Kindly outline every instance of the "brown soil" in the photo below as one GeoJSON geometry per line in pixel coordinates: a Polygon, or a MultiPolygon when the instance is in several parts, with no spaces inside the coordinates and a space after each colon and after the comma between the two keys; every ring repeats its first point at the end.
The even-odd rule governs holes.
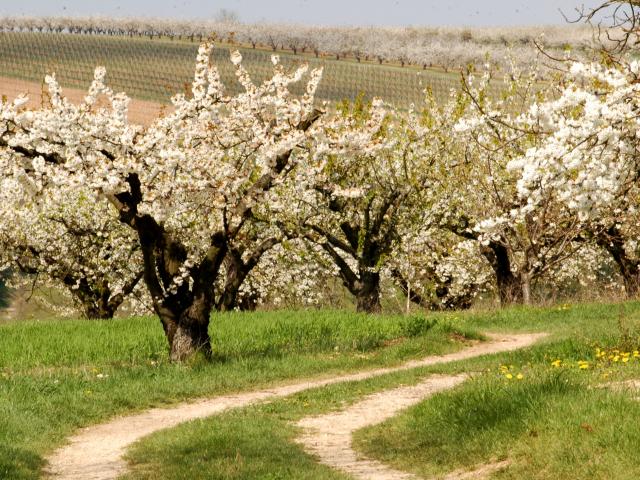
{"type": "MultiPolygon", "coordinates": [[[[16,97],[20,94],[25,93],[29,96],[30,102],[25,106],[28,108],[37,108],[46,103],[46,98],[47,92],[46,85],[40,83],[7,77],[0,77],[0,95],[7,97],[10,100],[16,97]]],[[[136,99],[132,99],[129,106],[129,118],[130,122],[143,125],[149,125],[161,113],[167,113],[172,107],[158,103],[136,99]]],[[[63,88],[64,95],[71,101],[79,104],[86,95],[88,91],[69,88],[63,88]]],[[[99,104],[99,106],[108,106],[105,98],[99,104]]]]}

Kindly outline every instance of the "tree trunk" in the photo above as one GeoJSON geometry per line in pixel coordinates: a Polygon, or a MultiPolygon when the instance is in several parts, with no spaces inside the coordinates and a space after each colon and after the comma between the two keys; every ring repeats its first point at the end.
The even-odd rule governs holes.
{"type": "Polygon", "coordinates": [[[633,261],[633,265],[623,273],[621,267],[621,272],[625,288],[625,292],[628,299],[633,299],[637,298],[640,291],[640,274],[638,271],[638,263],[633,261]]]}
{"type": "Polygon", "coordinates": [[[227,260],[225,285],[218,304],[218,310],[223,311],[233,311],[238,305],[238,292],[246,276],[242,270],[240,264],[236,264],[230,256],[227,260]]]}
{"type": "Polygon", "coordinates": [[[496,277],[496,282],[501,306],[506,306],[515,304],[519,304],[523,302],[523,295],[522,284],[519,278],[509,271],[509,273],[494,270],[496,277]]]}
{"type": "Polygon", "coordinates": [[[201,351],[208,360],[211,356],[212,351],[210,337],[208,331],[211,309],[203,299],[195,299],[191,305],[178,314],[163,308],[157,309],[170,347],[170,361],[181,362],[201,351]]]}
{"type": "Polygon", "coordinates": [[[624,246],[625,240],[622,234],[616,226],[612,226],[606,231],[600,233],[597,237],[597,244],[608,252],[612,256],[618,267],[624,283],[626,296],[630,299],[636,298],[640,292],[640,262],[627,256],[624,246]]]}
{"type": "Polygon", "coordinates": [[[100,302],[89,302],[82,305],[83,312],[86,319],[93,320],[107,320],[113,318],[117,307],[108,303],[100,302]]]}
{"type": "Polygon", "coordinates": [[[522,302],[526,305],[531,305],[531,278],[528,273],[524,273],[520,275],[521,281],[522,302]]]}
{"type": "Polygon", "coordinates": [[[378,313],[381,311],[380,294],[380,278],[379,273],[366,272],[361,274],[360,279],[355,286],[355,293],[358,312],[373,313],[378,313]]]}
{"type": "Polygon", "coordinates": [[[62,280],[71,295],[80,307],[85,318],[90,320],[97,319],[112,319],[116,311],[124,300],[124,295],[118,295],[112,296],[110,287],[106,280],[99,281],[90,284],[87,279],[83,277],[77,280],[70,275],[66,275],[62,280]]]}
{"type": "Polygon", "coordinates": [[[509,306],[507,305],[522,303],[523,299],[523,285],[520,278],[511,271],[509,255],[506,247],[499,242],[491,241],[488,246],[481,246],[481,252],[489,262],[494,272],[501,306],[509,306]]]}

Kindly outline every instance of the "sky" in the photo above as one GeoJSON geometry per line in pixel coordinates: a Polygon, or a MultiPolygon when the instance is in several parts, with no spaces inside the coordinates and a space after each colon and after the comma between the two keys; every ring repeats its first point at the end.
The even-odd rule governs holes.
{"type": "Polygon", "coordinates": [[[243,22],[265,21],[331,25],[394,25],[499,26],[563,24],[564,20],[559,10],[575,17],[575,9],[583,6],[590,7],[600,4],[602,0],[349,0],[141,0],[0,0],[0,15],[28,15],[32,16],[61,15],[77,16],[98,15],[123,17],[128,16],[148,16],[186,19],[199,18],[211,19],[223,8],[236,13],[243,22]]]}

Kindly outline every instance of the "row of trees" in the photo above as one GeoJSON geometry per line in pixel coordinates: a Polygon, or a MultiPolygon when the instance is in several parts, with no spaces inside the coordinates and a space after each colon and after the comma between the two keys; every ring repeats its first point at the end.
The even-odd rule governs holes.
{"type": "Polygon", "coordinates": [[[66,100],[54,76],[47,76],[51,105],[35,110],[25,109],[26,97],[0,104],[0,196],[0,250],[5,267],[39,276],[67,287],[88,317],[110,317],[126,297],[133,297],[159,315],[175,361],[211,349],[208,328],[211,311],[253,307],[263,299],[274,299],[288,291],[307,296],[337,279],[354,296],[359,311],[378,312],[384,285],[394,284],[411,301],[430,308],[466,308],[480,291],[493,288],[502,303],[531,302],[534,287],[554,288],[568,280],[591,281],[616,270],[630,296],[638,294],[639,272],[637,201],[640,63],[619,57],[606,65],[568,62],[552,83],[541,84],[538,70],[513,70],[499,98],[488,93],[491,73],[463,76],[462,89],[443,102],[429,97],[418,111],[395,112],[376,99],[370,106],[358,101],[332,112],[318,110],[313,99],[323,71],[302,67],[287,73],[274,56],[274,76],[260,85],[253,84],[236,51],[230,57],[244,91],[234,97],[226,94],[216,67],[210,63],[211,44],[203,44],[199,51],[191,94],[173,97],[174,111],[145,128],[127,122],[129,99],[105,86],[105,69],[98,68],[86,99],[78,106],[66,100]],[[288,87],[307,76],[306,95],[296,99],[288,87]],[[110,108],[96,106],[100,95],[108,97],[110,108]]]}
{"type": "Polygon", "coordinates": [[[270,49],[274,51],[287,50],[297,54],[329,55],[339,60],[348,57],[360,61],[389,62],[403,65],[436,66],[448,69],[461,69],[470,64],[483,65],[488,51],[495,60],[502,62],[505,57],[510,56],[526,64],[536,49],[534,42],[538,40],[554,51],[563,51],[569,44],[579,50],[592,44],[591,30],[585,27],[560,27],[495,29],[487,28],[361,27],[329,27],[266,23],[244,24],[230,20],[234,17],[227,15],[217,21],[184,21],[143,18],[61,17],[5,17],[0,19],[0,30],[6,32],[41,32],[101,35],[144,36],[151,38],[187,39],[200,42],[211,35],[222,41],[270,49]]]}

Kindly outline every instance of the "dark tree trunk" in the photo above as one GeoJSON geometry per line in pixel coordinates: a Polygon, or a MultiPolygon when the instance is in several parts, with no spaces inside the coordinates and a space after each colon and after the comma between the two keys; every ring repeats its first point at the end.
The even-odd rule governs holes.
{"type": "Polygon", "coordinates": [[[640,292],[640,262],[627,256],[624,248],[625,238],[618,228],[614,225],[607,230],[600,233],[596,238],[597,244],[608,252],[612,257],[618,266],[619,272],[622,277],[627,297],[631,299],[636,298],[640,292]]]}
{"type": "Polygon", "coordinates": [[[518,276],[514,275],[511,269],[509,256],[507,248],[499,242],[491,241],[488,246],[482,246],[481,251],[490,264],[494,272],[501,306],[523,303],[523,284],[518,276]]]}
{"type": "MultiPolygon", "coordinates": [[[[246,261],[243,260],[243,253],[239,248],[230,248],[225,260],[226,275],[224,288],[216,306],[219,311],[231,311],[235,309],[246,310],[256,310],[258,299],[255,295],[240,299],[239,294],[240,289],[248,276],[257,265],[264,254],[273,247],[278,244],[280,240],[274,237],[265,239],[261,242],[250,252],[246,261]]],[[[248,249],[244,253],[248,254],[248,249]]]]}
{"type": "Polygon", "coordinates": [[[219,300],[218,307],[219,311],[233,311],[238,305],[238,292],[248,273],[244,271],[243,264],[240,254],[234,251],[230,251],[225,261],[226,271],[226,276],[224,288],[219,300]]]}
{"type": "Polygon", "coordinates": [[[113,295],[110,286],[106,280],[99,281],[95,284],[89,284],[86,278],[76,279],[70,275],[65,276],[62,280],[75,300],[81,307],[84,316],[88,319],[112,319],[118,309],[124,301],[127,295],[131,293],[141,278],[141,274],[133,279],[124,287],[123,292],[113,295]]]}
{"type": "Polygon", "coordinates": [[[199,352],[203,353],[206,358],[210,358],[212,353],[210,337],[208,331],[212,308],[204,298],[196,298],[182,311],[177,313],[165,308],[156,308],[170,346],[170,359],[179,363],[199,352]]]}
{"type": "MultiPolygon", "coordinates": [[[[492,240],[488,245],[481,245],[480,249],[482,254],[489,263],[494,273],[497,288],[501,306],[522,303],[523,299],[523,285],[520,278],[512,273],[508,249],[500,242],[492,240]]],[[[478,241],[478,234],[473,232],[472,228],[472,223],[466,216],[462,215],[457,221],[450,224],[445,225],[445,228],[463,238],[478,241]]]]}
{"type": "Polygon", "coordinates": [[[85,303],[82,305],[84,317],[91,320],[104,320],[111,319],[114,317],[117,306],[102,302],[97,303],[85,303]]]}
{"type": "Polygon", "coordinates": [[[250,293],[242,296],[237,300],[237,307],[240,311],[247,312],[252,312],[257,310],[259,298],[258,295],[254,293],[250,293]]]}
{"type": "Polygon", "coordinates": [[[357,281],[354,287],[358,312],[373,313],[381,313],[380,290],[380,276],[378,272],[374,273],[368,272],[360,276],[361,280],[357,281]]]}

